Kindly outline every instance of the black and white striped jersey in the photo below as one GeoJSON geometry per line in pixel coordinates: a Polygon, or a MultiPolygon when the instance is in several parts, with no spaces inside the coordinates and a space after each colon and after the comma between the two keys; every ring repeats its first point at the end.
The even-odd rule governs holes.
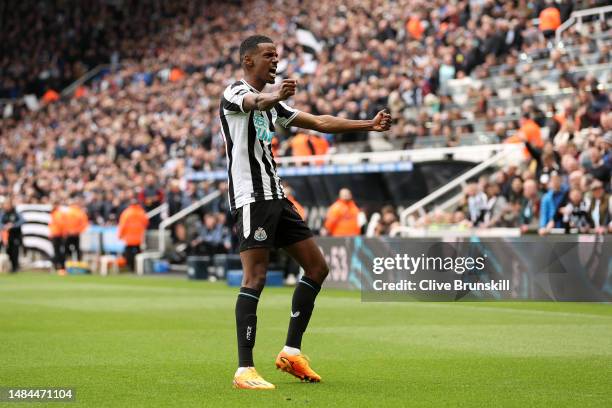
{"type": "Polygon", "coordinates": [[[285,198],[284,192],[279,178],[271,148],[271,143],[274,136],[275,124],[285,127],[289,126],[291,122],[297,115],[298,111],[281,102],[277,103],[273,108],[267,111],[254,110],[249,112],[244,111],[242,104],[245,95],[249,93],[260,93],[243,79],[234,83],[226,88],[221,99],[219,113],[222,126],[222,133],[226,146],[229,186],[229,196],[230,208],[234,210],[252,202],[285,198]]]}

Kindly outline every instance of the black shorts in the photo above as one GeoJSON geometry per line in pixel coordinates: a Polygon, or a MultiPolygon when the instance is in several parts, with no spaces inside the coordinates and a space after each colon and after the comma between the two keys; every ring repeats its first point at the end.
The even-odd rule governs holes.
{"type": "Polygon", "coordinates": [[[292,203],[287,198],[255,202],[245,205],[232,212],[239,237],[239,252],[254,248],[282,248],[314,236],[292,203]]]}

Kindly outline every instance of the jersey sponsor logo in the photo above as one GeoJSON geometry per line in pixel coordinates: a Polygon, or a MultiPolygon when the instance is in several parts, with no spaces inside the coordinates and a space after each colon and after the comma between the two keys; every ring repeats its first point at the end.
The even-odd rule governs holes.
{"type": "Polygon", "coordinates": [[[264,241],[267,239],[267,235],[265,230],[261,227],[260,227],[255,231],[254,235],[254,239],[258,241],[264,241]]]}
{"type": "Polygon", "coordinates": [[[292,318],[297,317],[299,317],[300,313],[300,311],[296,311],[298,312],[291,312],[290,314],[292,318]]]}
{"type": "Polygon", "coordinates": [[[274,132],[271,132],[268,127],[268,123],[261,112],[256,112],[253,117],[253,120],[256,131],[256,137],[261,140],[267,143],[271,142],[274,136],[274,132]]]}

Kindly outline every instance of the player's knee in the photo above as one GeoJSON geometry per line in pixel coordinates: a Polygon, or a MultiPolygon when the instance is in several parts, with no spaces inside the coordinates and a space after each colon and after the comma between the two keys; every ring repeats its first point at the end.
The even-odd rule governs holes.
{"type": "Polygon", "coordinates": [[[244,274],[243,282],[243,286],[258,290],[262,290],[264,288],[266,279],[266,265],[256,265],[252,270],[244,274]]]}
{"type": "Polygon", "coordinates": [[[329,268],[326,262],[322,262],[305,269],[305,275],[317,282],[322,283],[326,278],[329,272],[329,268]]]}

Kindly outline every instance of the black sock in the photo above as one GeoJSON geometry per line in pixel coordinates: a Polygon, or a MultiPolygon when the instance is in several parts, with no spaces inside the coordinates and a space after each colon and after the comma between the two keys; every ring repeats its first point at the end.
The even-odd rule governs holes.
{"type": "Polygon", "coordinates": [[[303,276],[298,283],[294,292],[292,303],[291,317],[286,342],[286,346],[297,348],[301,348],[302,337],[308,325],[314,306],[315,299],[321,288],[320,285],[307,277],[303,276]]]}
{"type": "Polygon", "coordinates": [[[256,313],[259,298],[261,291],[245,287],[241,287],[238,296],[235,309],[239,360],[239,367],[243,367],[254,366],[253,357],[253,349],[255,342],[257,318],[256,313]]]}

